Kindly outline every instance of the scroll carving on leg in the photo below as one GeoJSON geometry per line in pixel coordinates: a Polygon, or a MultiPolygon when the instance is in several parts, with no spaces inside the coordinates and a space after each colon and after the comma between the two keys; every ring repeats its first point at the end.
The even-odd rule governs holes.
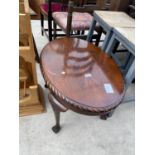
{"type": "Polygon", "coordinates": [[[67,108],[63,106],[53,97],[51,93],[49,93],[48,97],[53,109],[55,117],[56,123],[56,125],[52,127],[52,129],[54,133],[58,133],[60,130],[61,129],[60,124],[60,112],[64,112],[67,111],[67,108]]]}

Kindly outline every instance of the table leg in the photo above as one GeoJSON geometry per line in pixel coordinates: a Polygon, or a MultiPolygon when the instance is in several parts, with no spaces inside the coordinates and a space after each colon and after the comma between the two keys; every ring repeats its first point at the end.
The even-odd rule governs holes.
{"type": "Polygon", "coordinates": [[[112,35],[110,40],[109,41],[109,42],[106,48],[105,47],[105,51],[108,55],[112,55],[111,54],[114,48],[118,42],[115,38],[115,35],[112,35]]]}
{"type": "Polygon", "coordinates": [[[60,130],[61,129],[60,124],[60,112],[64,112],[67,111],[67,108],[66,108],[59,103],[58,102],[57,100],[56,102],[56,98],[55,100],[51,93],[49,93],[48,97],[53,109],[55,117],[56,123],[56,125],[52,127],[52,129],[54,133],[58,133],[60,130]]]}
{"type": "Polygon", "coordinates": [[[128,54],[125,61],[125,66],[124,64],[126,72],[124,73],[126,74],[128,70],[135,58],[135,56],[131,53],[128,52],[128,54]]]}
{"type": "Polygon", "coordinates": [[[100,119],[104,120],[108,120],[106,119],[110,117],[113,115],[114,111],[114,110],[111,111],[107,113],[103,114],[100,115],[100,119]]]}
{"type": "MultiPolygon", "coordinates": [[[[54,108],[53,109],[55,116],[56,121],[56,125],[52,127],[53,132],[58,133],[60,130],[61,129],[60,124],[60,111],[58,109],[54,108]]],[[[53,105],[52,107],[54,107],[53,105]]]]}
{"type": "Polygon", "coordinates": [[[126,88],[127,89],[129,85],[130,85],[133,80],[135,76],[135,61],[134,59],[128,70],[125,76],[126,88]]]}
{"type": "Polygon", "coordinates": [[[108,31],[106,34],[106,35],[101,48],[103,51],[106,51],[107,45],[108,45],[112,35],[112,31],[108,31]]]}
{"type": "Polygon", "coordinates": [[[44,87],[47,88],[48,88],[47,84],[45,84],[44,87]]]}

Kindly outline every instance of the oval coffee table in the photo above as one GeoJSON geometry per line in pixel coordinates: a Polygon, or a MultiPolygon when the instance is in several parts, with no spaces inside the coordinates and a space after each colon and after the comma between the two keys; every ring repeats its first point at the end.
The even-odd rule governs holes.
{"type": "Polygon", "coordinates": [[[53,108],[55,115],[56,121],[56,125],[52,129],[56,134],[60,129],[60,112],[63,112],[69,109],[81,114],[92,115],[100,115],[102,119],[106,119],[120,103],[124,95],[125,90],[123,77],[119,69],[111,57],[106,54],[97,47],[92,44],[80,39],[72,38],[60,38],[48,43],[43,49],[41,55],[41,68],[43,76],[47,86],[50,91],[49,96],[49,100],[53,108]]]}

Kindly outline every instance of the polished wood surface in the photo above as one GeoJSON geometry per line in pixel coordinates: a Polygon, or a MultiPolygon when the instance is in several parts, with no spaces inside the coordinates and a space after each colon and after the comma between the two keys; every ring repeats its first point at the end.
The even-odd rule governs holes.
{"type": "Polygon", "coordinates": [[[83,40],[75,38],[60,38],[48,43],[43,49],[41,55],[41,67],[43,75],[47,85],[51,91],[60,102],[66,107],[76,111],[76,109],[80,110],[84,110],[91,111],[97,114],[97,113],[110,110],[118,106],[124,95],[124,81],[121,73],[119,69],[111,58],[103,52],[97,47],[83,40]]]}

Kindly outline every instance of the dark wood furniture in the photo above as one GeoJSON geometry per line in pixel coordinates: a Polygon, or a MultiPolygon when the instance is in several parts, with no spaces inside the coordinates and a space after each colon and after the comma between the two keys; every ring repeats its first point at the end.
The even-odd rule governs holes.
{"type": "MultiPolygon", "coordinates": [[[[61,31],[63,30],[66,34],[67,32],[68,28],[65,28],[70,25],[71,18],[73,18],[74,24],[72,24],[73,31],[76,28],[74,27],[76,19],[79,15],[70,17],[71,16],[73,11],[80,12],[92,12],[94,10],[98,8],[96,7],[95,8],[95,4],[99,3],[98,7],[99,8],[106,10],[116,10],[120,11],[131,12],[133,16],[133,11],[130,11],[134,9],[133,2],[131,2],[135,0],[72,0],[76,5],[70,9],[67,9],[68,1],[70,0],[47,0],[46,2],[43,0],[41,0],[42,2],[40,6],[41,20],[41,31],[43,36],[45,34],[49,40],[50,41],[54,39],[55,37],[64,36],[65,34],[60,32],[61,31]],[[60,20],[55,19],[55,24],[53,23],[53,19],[52,14],[55,12],[61,12],[64,11],[66,12],[62,17],[60,20]],[[48,23],[48,28],[44,28],[44,19],[47,19],[48,23]],[[62,25],[60,22],[56,22],[59,21],[63,21],[61,20],[65,20],[65,24],[62,25]],[[85,6],[86,7],[82,7],[83,5],[92,5],[91,7],[89,6],[87,10],[87,7],[85,6]],[[57,23],[59,25],[61,29],[55,27],[57,23]],[[91,9],[91,11],[90,11],[90,7],[91,9]],[[70,15],[67,14],[69,13],[70,15]],[[55,29],[55,33],[54,31],[55,29]],[[48,30],[48,34],[47,32],[48,30]],[[54,38],[53,37],[54,34],[54,38]]],[[[83,30],[81,31],[74,31],[74,34],[81,36],[84,34],[84,30],[87,29],[91,25],[87,24],[86,27],[84,27],[78,26],[78,30],[83,30]]],[[[89,19],[87,22],[83,22],[84,23],[88,23],[91,19],[91,17],[87,18],[88,16],[88,14],[86,18],[89,19]]],[[[57,13],[59,14],[56,16],[60,17],[61,14],[57,13]]],[[[82,14],[83,19],[81,20],[85,20],[84,16],[82,14]]],[[[38,9],[35,4],[35,10],[38,9]]],[[[79,22],[76,22],[76,25],[79,24],[80,20],[79,22]]],[[[99,32],[100,34],[102,30],[99,30],[99,32]]],[[[38,0],[34,0],[34,1],[33,4],[34,2],[38,0]]],[[[95,34],[94,37],[96,38],[95,34]]],[[[29,0],[32,1],[33,1],[33,0],[29,0]]]]}
{"type": "MultiPolygon", "coordinates": [[[[45,4],[45,2],[40,5],[41,21],[41,32],[43,36],[45,34],[49,40],[50,41],[60,36],[65,36],[64,31],[66,34],[67,27],[62,27],[60,23],[60,26],[58,21],[58,23],[56,22],[53,23],[53,13],[57,12],[56,16],[55,14],[54,17],[54,18],[57,22],[57,17],[61,17],[59,21],[66,20],[66,25],[70,26],[70,22],[71,18],[67,15],[67,14],[69,10],[69,14],[74,11],[79,12],[85,12],[84,14],[79,13],[78,15],[76,12],[76,16],[73,16],[73,19],[76,18],[74,21],[75,21],[73,25],[76,25],[76,30],[79,30],[77,31],[76,31],[79,36],[83,35],[84,31],[79,31],[82,30],[89,29],[91,23],[92,17],[92,16],[87,13],[86,12],[91,12],[96,8],[103,8],[104,0],[100,1],[100,0],[91,0],[73,0],[74,4],[75,4],[76,8],[72,8],[72,5],[68,10],[68,4],[69,0],[48,0],[45,4]],[[48,28],[45,28],[44,25],[44,19],[47,19],[48,23],[48,28]],[[92,5],[87,9],[86,7],[82,7],[84,4],[88,5],[92,5]],[[57,28],[56,25],[57,23],[61,29],[57,28]],[[95,3],[98,3],[98,7],[96,7],[95,3]],[[68,20],[67,21],[68,16],[70,19],[68,20]],[[61,18],[63,15],[64,19],[61,18]],[[61,33],[62,29],[64,32],[61,33]],[[82,22],[82,25],[79,23],[82,22]],[[63,14],[60,13],[63,12],[63,14]],[[76,19],[78,18],[78,21],[76,19]],[[79,18],[77,17],[81,17],[79,18]],[[48,30],[48,34],[47,32],[48,30]],[[77,8],[78,7],[80,8],[77,8]],[[60,33],[57,33],[58,32],[60,33]]],[[[72,28],[75,30],[74,27],[72,28]]],[[[73,32],[75,33],[75,31],[73,32]]],[[[86,36],[85,37],[86,39],[86,36]]]]}
{"type": "Polygon", "coordinates": [[[125,89],[123,77],[119,69],[111,57],[110,57],[99,48],[92,44],[80,39],[75,38],[71,38],[63,37],[65,38],[60,38],[48,43],[43,49],[41,55],[41,68],[44,79],[49,90],[49,101],[50,101],[54,111],[56,120],[56,125],[52,129],[56,134],[60,129],[60,112],[63,112],[69,109],[81,114],[92,115],[100,115],[102,119],[106,119],[107,117],[111,115],[114,110],[120,103],[123,98],[125,91],[125,89]]]}
{"type": "MultiPolygon", "coordinates": [[[[49,41],[53,40],[53,22],[52,13],[58,11],[60,12],[66,10],[66,7],[68,3],[68,0],[47,0],[47,1],[40,4],[40,8],[41,24],[41,34],[43,35],[45,34],[49,41]],[[45,28],[44,26],[44,22],[45,18],[48,22],[48,28],[45,28]],[[48,34],[47,32],[48,30],[48,34]]],[[[60,31],[60,29],[55,29],[58,31],[60,31]]]]}
{"type": "MultiPolygon", "coordinates": [[[[104,10],[104,0],[97,0],[94,2],[95,1],[85,0],[81,0],[80,2],[75,0],[71,1],[69,1],[68,7],[68,11],[62,12],[54,12],[52,15],[54,22],[54,40],[57,36],[57,32],[56,29],[57,25],[60,27],[67,36],[71,36],[75,37],[84,38],[86,39],[87,34],[85,34],[85,31],[90,29],[91,23],[93,19],[93,18],[92,14],[94,10],[104,10]]],[[[101,33],[101,30],[97,25],[95,29],[98,35],[93,35],[93,38],[99,38],[101,33]]],[[[96,44],[98,44],[97,42],[96,44]]]]}

